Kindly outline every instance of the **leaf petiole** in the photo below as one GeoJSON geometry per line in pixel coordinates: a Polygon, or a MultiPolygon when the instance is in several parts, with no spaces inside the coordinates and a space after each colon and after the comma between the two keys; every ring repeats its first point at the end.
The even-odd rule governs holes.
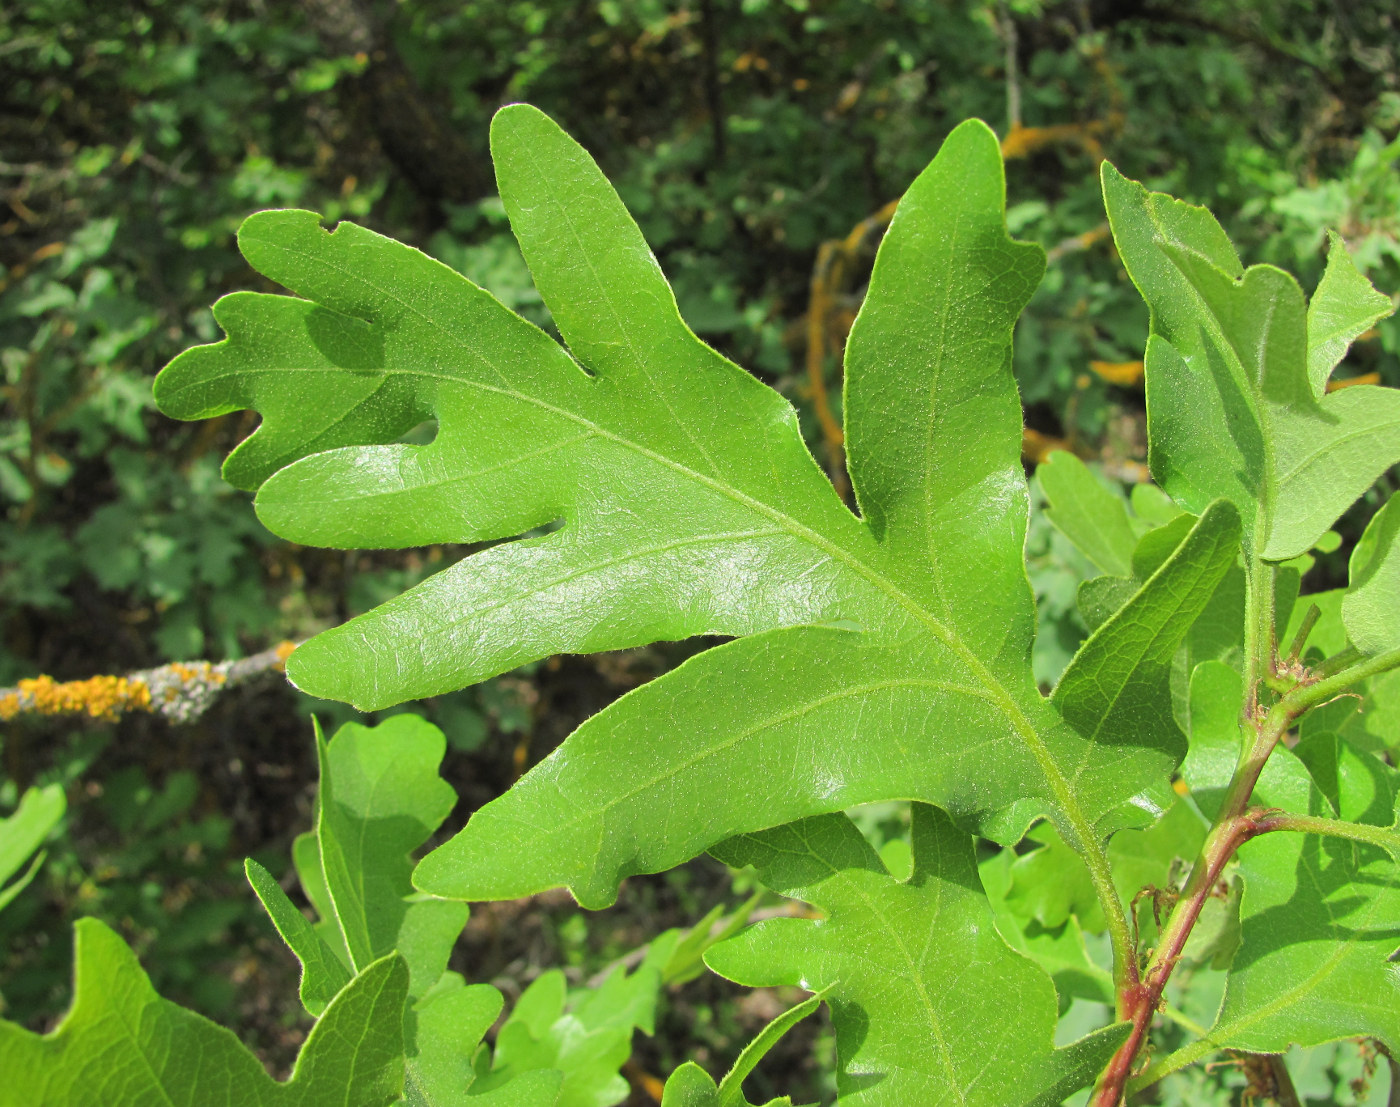
{"type": "Polygon", "coordinates": [[[1315,603],[1311,603],[1290,646],[1289,651],[1285,660],[1289,662],[1295,662],[1301,657],[1308,638],[1321,616],[1321,608],[1315,603]]]}
{"type": "Polygon", "coordinates": [[[1359,682],[1384,672],[1400,667],[1400,646],[1351,663],[1359,655],[1354,651],[1337,655],[1333,660],[1348,667],[1308,684],[1300,685],[1277,703],[1270,713],[1271,720],[1277,712],[1287,718],[1284,729],[1307,711],[1334,698],[1359,682]]]}
{"type": "Polygon", "coordinates": [[[1349,822],[1350,821],[1292,814],[1285,812],[1265,812],[1254,820],[1254,835],[1275,831],[1293,831],[1341,838],[1381,847],[1400,860],[1400,835],[1394,828],[1349,822]]]}

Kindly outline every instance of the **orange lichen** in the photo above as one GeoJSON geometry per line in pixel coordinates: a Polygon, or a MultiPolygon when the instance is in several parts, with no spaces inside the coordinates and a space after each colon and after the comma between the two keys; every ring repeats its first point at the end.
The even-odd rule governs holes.
{"type": "Polygon", "coordinates": [[[223,684],[227,679],[227,674],[208,662],[199,661],[190,663],[177,662],[171,663],[167,668],[170,673],[187,684],[198,682],[211,682],[217,684],[223,684]]]}
{"type": "Polygon", "coordinates": [[[46,715],[82,713],[96,719],[115,720],[122,712],[135,710],[150,711],[152,702],[149,688],[144,681],[125,677],[97,676],[81,681],[58,682],[45,674],[35,678],[18,681],[17,693],[12,693],[0,701],[0,717],[7,720],[22,710],[28,709],[46,715]]]}
{"type": "Polygon", "coordinates": [[[1089,366],[1097,375],[1109,383],[1124,387],[1136,386],[1142,382],[1144,373],[1144,363],[1140,360],[1121,362],[1109,362],[1091,359],[1089,366]]]}
{"type": "Polygon", "coordinates": [[[1031,428],[1023,428],[1022,456],[1025,460],[1038,464],[1043,463],[1051,452],[1058,450],[1070,451],[1070,444],[1065,440],[1044,434],[1031,428]]]}
{"type": "Polygon", "coordinates": [[[82,714],[109,722],[130,711],[156,712],[174,722],[189,722],[203,714],[221,691],[269,669],[281,671],[296,644],[286,640],[274,648],[242,660],[213,663],[206,661],[175,662],[121,676],[97,676],[81,681],[59,682],[46,675],[20,681],[16,687],[0,689],[0,721],[7,721],[27,712],[46,715],[82,714]]]}

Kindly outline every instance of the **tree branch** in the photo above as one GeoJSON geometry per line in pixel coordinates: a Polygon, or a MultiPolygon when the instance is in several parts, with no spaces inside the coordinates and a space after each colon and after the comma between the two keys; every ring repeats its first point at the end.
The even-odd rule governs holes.
{"type": "Polygon", "coordinates": [[[8,721],[21,714],[56,715],[78,714],[111,722],[132,711],[159,714],[173,722],[186,723],[200,717],[221,692],[269,671],[282,672],[295,644],[286,640],[275,647],[242,659],[213,663],[206,661],[177,662],[120,676],[101,675],[78,681],[59,682],[46,675],[20,681],[16,687],[0,688],[0,721],[8,721]]]}

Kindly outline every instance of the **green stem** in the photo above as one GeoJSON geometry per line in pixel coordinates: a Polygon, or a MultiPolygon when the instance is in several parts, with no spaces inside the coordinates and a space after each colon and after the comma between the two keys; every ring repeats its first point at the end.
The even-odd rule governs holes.
{"type": "Polygon", "coordinates": [[[1400,667],[1400,647],[1368,657],[1334,675],[1330,675],[1311,684],[1301,685],[1288,694],[1275,706],[1274,710],[1286,709],[1295,719],[1306,711],[1332,699],[1353,685],[1372,676],[1400,667]]]}
{"type": "MultiPolygon", "coordinates": [[[[1366,678],[1400,666],[1400,648],[1365,659],[1339,673],[1291,690],[1259,720],[1256,683],[1246,696],[1245,732],[1254,736],[1242,753],[1223,805],[1197,859],[1183,894],[1162,932],[1156,952],[1142,977],[1141,996],[1133,1014],[1134,1030],[1101,1079],[1094,1107],[1116,1107],[1125,1090],[1142,1088],[1220,1048],[1202,1037],[1130,1080],[1131,1064],[1146,1035],[1147,1027],[1182,947],[1220,870],[1243,842],[1267,830],[1294,830],[1339,835],[1392,849],[1399,839],[1387,829],[1331,820],[1247,810],[1258,777],[1277,743],[1299,717],[1366,678]]],[[[1256,657],[1248,664],[1248,671],[1262,674],[1265,670],[1256,657]]],[[[1254,643],[1273,640],[1256,633],[1254,643]]]]}
{"type": "Polygon", "coordinates": [[[1223,1048],[1213,1043],[1206,1036],[1190,1043],[1150,1066],[1143,1072],[1129,1081],[1127,1089],[1130,1094],[1140,1091],[1161,1080],[1172,1073],[1186,1067],[1223,1048]]]}
{"type": "Polygon", "coordinates": [[[1095,1107],[1118,1107],[1128,1087],[1138,1089],[1215,1048],[1204,1037],[1133,1080],[1132,1069],[1168,982],[1204,905],[1225,866],[1243,842],[1264,831],[1290,829],[1336,834],[1391,848],[1400,838],[1383,829],[1248,810],[1253,791],[1267,760],[1282,737],[1300,716],[1374,674],[1400,667],[1400,648],[1357,661],[1350,655],[1337,658],[1310,682],[1290,688],[1280,683],[1274,612],[1275,567],[1246,551],[1245,690],[1240,723],[1247,738],[1222,807],[1201,848],[1186,885],[1161,934],[1146,970],[1120,974],[1115,966],[1119,1018],[1133,1022],[1130,1034],[1099,1078],[1091,1104],[1095,1107]],[[1277,685],[1282,697],[1266,711],[1259,700],[1260,687],[1277,685]],[[1349,666],[1336,673],[1335,665],[1349,666]]]}
{"type": "Polygon", "coordinates": [[[1400,835],[1391,828],[1332,819],[1283,813],[1270,813],[1262,816],[1255,823],[1257,833],[1277,831],[1291,831],[1316,834],[1347,839],[1381,847],[1400,858],[1400,835]]]}
{"type": "Polygon", "coordinates": [[[1311,603],[1291,644],[1288,655],[1288,660],[1297,660],[1302,656],[1307,640],[1321,615],[1321,608],[1315,603],[1311,603]]]}
{"type": "Polygon", "coordinates": [[[1246,813],[1255,784],[1270,754],[1292,720],[1288,715],[1278,716],[1278,704],[1261,722],[1258,697],[1261,684],[1275,674],[1277,659],[1274,626],[1275,567],[1246,551],[1245,690],[1240,726],[1251,739],[1243,748],[1225,800],[1191,870],[1187,884],[1159,936],[1158,945],[1141,976],[1118,991],[1119,1017],[1133,1022],[1130,1034],[1099,1078],[1091,1104],[1095,1107],[1116,1107],[1121,1101],[1137,1055],[1146,1042],[1148,1031],[1167,984],[1204,905],[1231,856],[1252,831],[1252,822],[1246,813]]]}
{"type": "Polygon", "coordinates": [[[1353,646],[1349,645],[1338,653],[1326,659],[1315,667],[1312,674],[1315,678],[1320,679],[1332,676],[1360,660],[1364,655],[1353,646]]]}
{"type": "Polygon", "coordinates": [[[1245,641],[1245,690],[1244,719],[1251,719],[1258,705],[1258,689],[1261,682],[1274,675],[1276,664],[1276,655],[1274,603],[1276,566],[1247,553],[1245,559],[1246,581],[1245,641]]]}
{"type": "Polygon", "coordinates": [[[1175,1023],[1197,1037],[1203,1037],[1209,1033],[1208,1029],[1188,1016],[1177,1008],[1169,1004],[1164,1004],[1161,1009],[1161,1014],[1170,1021],[1175,1023]]]}

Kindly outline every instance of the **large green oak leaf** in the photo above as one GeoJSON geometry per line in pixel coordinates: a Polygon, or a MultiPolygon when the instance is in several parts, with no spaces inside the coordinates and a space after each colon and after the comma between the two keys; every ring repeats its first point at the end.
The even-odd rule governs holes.
{"type": "Polygon", "coordinates": [[[1038,692],[1029,663],[1036,614],[1023,560],[1029,498],[1019,455],[1021,412],[1011,368],[1011,329],[1043,270],[1040,250],[1007,237],[1002,166],[995,136],[978,121],[959,126],[898,205],[845,354],[848,464],[861,515],[843,505],[803,444],[789,403],[694,337],[638,228],[590,157],[542,113],[520,104],[500,111],[491,130],[502,203],[567,350],[465,279],[415,251],[347,223],[327,234],[312,212],[265,212],[248,219],[238,239],[250,263],[306,299],[236,292],[215,307],[228,339],[181,354],[156,382],[162,409],[188,419],[254,406],[264,423],[228,460],[228,477],[258,490],[257,511],[270,528],[298,542],[362,548],[493,541],[552,527],[552,531],[479,551],[380,607],[299,647],[287,671],[307,691],[373,708],[458,688],[550,654],[614,649],[704,634],[736,637],[617,701],[418,867],[414,883],[426,892],[471,899],[513,897],[565,885],[588,907],[609,904],[626,874],[668,868],[728,837],[870,800],[928,800],[999,841],[1017,840],[1032,818],[1048,814],[1075,848],[1158,815],[1183,742],[1174,730],[1116,732],[1117,723],[1159,700],[1161,665],[1234,559],[1240,522],[1227,503],[1205,512],[1184,553],[1150,580],[1104,636],[1085,680],[1072,668],[1054,705],[1038,692]],[[396,441],[429,416],[438,429],[427,446],[396,441]]]}

